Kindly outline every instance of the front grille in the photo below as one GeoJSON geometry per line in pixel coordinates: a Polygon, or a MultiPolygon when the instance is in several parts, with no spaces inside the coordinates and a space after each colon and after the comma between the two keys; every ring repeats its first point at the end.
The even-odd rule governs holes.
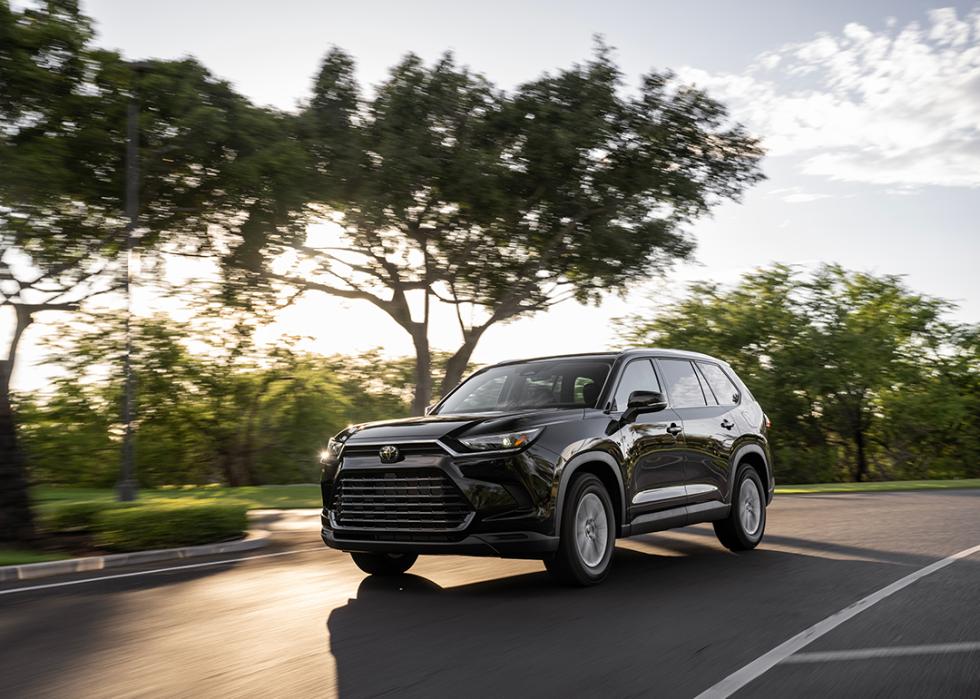
{"type": "MultiPolygon", "coordinates": [[[[437,442],[401,443],[392,443],[398,448],[402,458],[410,456],[446,456],[447,453],[437,442]]],[[[382,445],[374,444],[359,444],[355,443],[346,444],[342,452],[343,457],[372,457],[377,459],[382,445]]]]}
{"type": "Polygon", "coordinates": [[[443,532],[462,529],[473,510],[452,481],[439,469],[391,469],[393,470],[342,471],[334,486],[332,509],[337,526],[349,529],[374,530],[443,532]]]}

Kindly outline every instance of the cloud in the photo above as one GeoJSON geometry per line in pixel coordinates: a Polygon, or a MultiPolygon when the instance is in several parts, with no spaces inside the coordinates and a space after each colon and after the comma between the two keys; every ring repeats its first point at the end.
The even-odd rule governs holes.
{"type": "Polygon", "coordinates": [[[806,203],[833,197],[829,194],[804,191],[800,186],[773,189],[768,192],[768,196],[777,196],[787,203],[806,203]]]}
{"type": "Polygon", "coordinates": [[[743,74],[718,74],[690,68],[679,71],[682,78],[696,83],[728,103],[734,116],[762,137],[771,155],[799,155],[804,173],[833,179],[903,187],[930,185],[980,187],[980,10],[974,10],[961,19],[953,8],[931,10],[925,28],[914,22],[900,28],[893,22],[878,32],[856,23],[846,24],[838,34],[822,34],[806,42],[786,45],[761,55],[743,74]]]}

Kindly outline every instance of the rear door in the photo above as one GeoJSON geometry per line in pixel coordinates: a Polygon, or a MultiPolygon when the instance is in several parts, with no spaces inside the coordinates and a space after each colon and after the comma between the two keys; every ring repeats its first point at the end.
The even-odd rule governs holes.
{"type": "MultiPolygon", "coordinates": [[[[632,422],[621,423],[617,437],[624,455],[624,479],[627,485],[631,516],[683,506],[686,498],[682,427],[681,420],[676,413],[668,408],[660,412],[639,414],[632,422]]],[[[629,396],[634,390],[664,391],[650,358],[637,358],[632,360],[621,370],[611,408],[620,419],[627,406],[629,396]]]]}
{"type": "Polygon", "coordinates": [[[722,500],[727,490],[731,450],[738,433],[738,428],[731,414],[733,405],[721,405],[695,362],[678,358],[658,358],[657,363],[666,386],[671,406],[683,421],[685,453],[686,490],[689,505],[722,500]]]}

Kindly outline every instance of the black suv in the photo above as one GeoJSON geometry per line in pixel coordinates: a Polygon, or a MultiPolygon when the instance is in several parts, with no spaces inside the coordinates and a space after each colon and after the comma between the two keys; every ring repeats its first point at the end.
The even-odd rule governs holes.
{"type": "Polygon", "coordinates": [[[375,575],[404,573],[421,554],[463,554],[542,559],[547,569],[565,582],[583,585],[601,582],[609,568],[616,538],[711,521],[722,544],[733,550],[754,549],[764,534],[766,508],[775,489],[767,437],[768,419],[747,388],[726,363],[702,354],[675,350],[639,349],[615,353],[581,354],[502,363],[477,371],[421,417],[363,424],[347,428],[332,439],[322,457],[322,538],[328,546],[350,552],[359,568],[375,575]]]}

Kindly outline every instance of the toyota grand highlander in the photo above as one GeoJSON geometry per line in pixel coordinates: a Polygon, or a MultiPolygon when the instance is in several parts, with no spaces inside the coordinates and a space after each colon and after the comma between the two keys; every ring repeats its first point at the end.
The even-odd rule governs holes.
{"type": "Polygon", "coordinates": [[[475,372],[422,416],[350,426],[331,439],[322,457],[322,538],[328,546],[348,552],[363,571],[380,576],[404,573],[421,554],[457,554],[539,559],[560,581],[581,586],[599,583],[609,570],[616,539],[709,521],[723,545],[735,551],[755,548],[762,538],[775,483],[767,438],[768,420],[758,402],[727,363],[703,354],[676,350],[638,349],[621,352],[572,355],[500,363],[475,372]]]}

